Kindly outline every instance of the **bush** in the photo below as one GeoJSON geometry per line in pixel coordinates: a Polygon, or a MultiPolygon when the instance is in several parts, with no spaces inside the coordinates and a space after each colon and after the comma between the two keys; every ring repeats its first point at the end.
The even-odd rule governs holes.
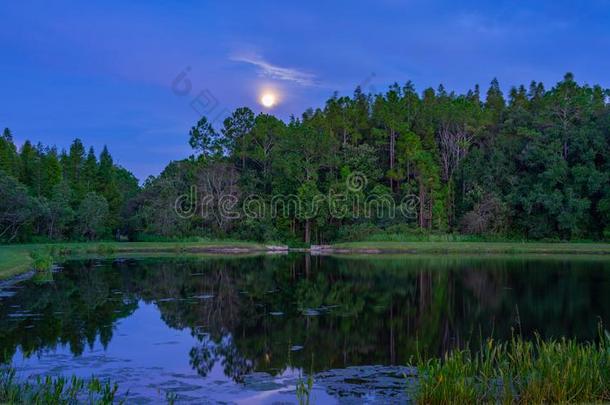
{"type": "Polygon", "coordinates": [[[53,257],[47,253],[34,251],[29,254],[32,259],[32,268],[38,272],[48,271],[52,269],[53,263],[53,257]]]}

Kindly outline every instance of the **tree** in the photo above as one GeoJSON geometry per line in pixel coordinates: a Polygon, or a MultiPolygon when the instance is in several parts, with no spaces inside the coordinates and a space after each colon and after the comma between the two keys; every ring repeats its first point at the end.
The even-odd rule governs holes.
{"type": "Polygon", "coordinates": [[[238,185],[239,178],[234,166],[231,164],[216,162],[201,166],[196,169],[196,179],[197,191],[199,194],[197,213],[201,213],[203,217],[210,220],[211,225],[215,228],[222,234],[226,234],[230,224],[238,218],[238,214],[240,191],[238,185]]]}
{"type": "Polygon", "coordinates": [[[114,164],[113,159],[109,152],[107,147],[105,145],[99,157],[99,167],[95,174],[96,181],[97,187],[97,191],[102,193],[113,183],[114,179],[114,164]]]}
{"type": "Polygon", "coordinates": [[[503,94],[500,88],[498,80],[494,78],[491,83],[486,95],[485,108],[489,116],[488,121],[491,126],[496,130],[498,129],[497,126],[502,120],[502,114],[505,108],[505,102],[503,94]]]}
{"type": "Polygon", "coordinates": [[[79,206],[77,213],[77,219],[76,232],[79,237],[82,237],[88,240],[94,240],[108,233],[108,229],[106,223],[108,216],[108,203],[104,197],[94,192],[88,192],[85,196],[79,206]]]}
{"type": "Polygon", "coordinates": [[[186,236],[191,234],[196,212],[197,197],[191,194],[191,187],[195,181],[194,171],[195,162],[191,160],[171,162],[158,177],[149,177],[144,184],[142,190],[134,199],[131,207],[128,207],[130,214],[130,230],[132,234],[150,234],[162,236],[186,236]],[[177,215],[176,204],[184,196],[187,201],[182,201],[184,210],[189,215],[177,215]]]}
{"type": "Polygon", "coordinates": [[[419,228],[432,227],[434,218],[438,228],[443,228],[446,214],[441,196],[441,188],[439,171],[439,166],[432,152],[427,149],[419,136],[411,131],[402,134],[398,142],[399,158],[399,162],[404,165],[409,165],[409,178],[411,175],[416,182],[416,188],[418,195],[419,213],[418,211],[419,228]]]}
{"type": "Polygon", "coordinates": [[[88,151],[87,155],[83,164],[82,173],[84,188],[87,192],[97,191],[97,187],[98,183],[97,175],[98,167],[96,155],[93,147],[90,147],[88,151]]]}
{"type": "Polygon", "coordinates": [[[326,119],[329,136],[335,138],[344,146],[348,145],[350,138],[353,142],[355,133],[354,126],[355,122],[350,119],[352,115],[350,109],[352,103],[349,97],[338,97],[336,92],[326,103],[324,112],[326,119]]]}
{"type": "Polygon", "coordinates": [[[30,141],[25,141],[20,152],[21,168],[19,180],[29,188],[32,194],[39,196],[41,195],[42,178],[41,165],[41,158],[37,149],[32,145],[30,141]]]}
{"type": "Polygon", "coordinates": [[[390,189],[395,192],[395,183],[400,177],[396,167],[396,141],[399,134],[407,130],[408,126],[405,120],[405,105],[402,99],[402,91],[398,85],[394,83],[383,97],[381,94],[376,97],[373,109],[373,118],[378,127],[373,131],[383,144],[387,145],[388,157],[387,161],[389,166],[387,174],[389,181],[390,189]]]}
{"type": "Polygon", "coordinates": [[[202,116],[195,126],[190,129],[189,136],[189,144],[201,157],[206,158],[213,156],[219,156],[222,152],[222,145],[219,139],[219,135],[205,116],[202,116]]]}
{"type": "Polygon", "coordinates": [[[248,167],[249,171],[246,175],[252,178],[253,185],[253,189],[258,192],[267,193],[271,191],[272,178],[271,177],[271,169],[274,159],[275,149],[278,143],[284,137],[286,128],[284,123],[275,117],[267,114],[258,114],[255,119],[254,126],[251,131],[247,136],[245,142],[245,152],[247,160],[251,167],[248,167]]]}
{"type": "Polygon", "coordinates": [[[443,179],[446,183],[453,179],[453,174],[460,164],[461,160],[465,157],[478,130],[476,122],[480,122],[480,106],[472,100],[465,97],[454,98],[447,97],[439,99],[438,114],[438,124],[437,139],[443,179]]]}
{"type": "Polygon", "coordinates": [[[335,166],[335,153],[339,140],[325,132],[322,111],[314,113],[305,114],[302,121],[294,120],[288,125],[286,136],[282,138],[278,145],[277,159],[273,162],[279,173],[282,173],[281,182],[276,182],[275,190],[281,190],[283,195],[298,195],[299,203],[297,211],[294,215],[299,221],[303,222],[304,232],[304,239],[306,243],[310,243],[312,232],[312,221],[323,217],[324,208],[319,200],[320,192],[318,191],[319,177],[325,169],[335,166]]]}
{"type": "Polygon", "coordinates": [[[14,241],[24,234],[24,229],[29,224],[31,224],[36,215],[35,202],[28,194],[26,187],[18,182],[14,177],[8,175],[0,170],[0,194],[3,198],[0,198],[0,241],[6,242],[10,242],[14,241]]]}
{"type": "Polygon", "coordinates": [[[248,107],[243,107],[235,110],[230,117],[224,119],[222,133],[224,137],[223,145],[227,150],[230,156],[238,157],[241,161],[241,165],[242,169],[245,169],[246,149],[247,149],[245,143],[254,126],[255,120],[255,115],[248,107]]]}
{"type": "Polygon", "coordinates": [[[85,148],[81,140],[77,138],[72,143],[69,149],[69,153],[62,159],[64,176],[67,180],[71,188],[74,192],[73,196],[76,202],[81,201],[87,192],[83,176],[83,171],[85,156],[85,148]]]}
{"type": "Polygon", "coordinates": [[[46,148],[46,152],[42,157],[42,194],[49,199],[53,193],[54,187],[62,181],[62,171],[56,147],[51,148],[46,148]]]}
{"type": "Polygon", "coordinates": [[[370,138],[372,125],[371,118],[371,96],[363,93],[359,85],[355,90],[351,100],[347,109],[348,115],[348,120],[354,133],[348,134],[352,143],[357,144],[370,138]]]}
{"type": "Polygon", "coordinates": [[[7,128],[5,128],[1,137],[0,138],[0,170],[4,171],[7,174],[17,178],[19,177],[20,166],[19,161],[19,157],[16,146],[14,144],[11,131],[7,128]]]}
{"type": "Polygon", "coordinates": [[[11,143],[13,143],[13,138],[11,130],[8,128],[4,128],[1,139],[2,138],[5,141],[11,143]]]}
{"type": "Polygon", "coordinates": [[[48,204],[47,234],[50,239],[54,239],[61,240],[68,236],[70,226],[74,218],[74,210],[71,208],[70,203],[72,199],[72,192],[70,189],[67,181],[63,180],[59,184],[55,185],[52,192],[52,196],[48,204]]]}

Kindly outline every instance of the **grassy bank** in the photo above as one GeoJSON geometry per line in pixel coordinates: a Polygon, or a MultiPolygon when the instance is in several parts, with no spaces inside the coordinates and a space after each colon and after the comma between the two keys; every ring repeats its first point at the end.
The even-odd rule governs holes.
{"type": "Polygon", "coordinates": [[[250,242],[230,241],[204,241],[200,242],[115,242],[81,243],[38,244],[4,245],[0,246],[0,279],[5,279],[32,269],[35,258],[41,255],[49,255],[57,259],[89,255],[95,255],[106,256],[118,254],[146,254],[169,253],[181,254],[186,253],[246,253],[266,250],[265,245],[250,242]]]}
{"type": "Polygon", "coordinates": [[[599,343],[578,343],[573,340],[544,341],[540,339],[530,342],[514,337],[510,342],[499,343],[489,339],[477,354],[464,350],[455,350],[441,359],[437,358],[425,361],[420,359],[417,365],[419,378],[413,389],[414,400],[422,404],[453,403],[594,403],[610,401],[610,338],[606,332],[600,339],[599,343]]]}
{"type": "MultiPolygon", "coordinates": [[[[92,255],[106,256],[121,255],[142,255],[200,253],[222,253],[229,254],[267,251],[266,245],[252,242],[234,241],[206,241],[170,242],[110,242],[0,245],[0,279],[5,279],[32,269],[36,263],[35,259],[49,255],[56,259],[92,255]]],[[[474,255],[485,254],[553,254],[610,255],[610,243],[550,243],[528,242],[419,242],[369,241],[367,242],[351,242],[335,244],[321,251],[327,253],[372,254],[376,253],[393,254],[470,254],[474,255]]]]}
{"type": "Polygon", "coordinates": [[[352,242],[333,244],[330,248],[338,253],[405,253],[448,254],[453,253],[476,254],[563,254],[610,254],[610,243],[551,243],[529,242],[414,242],[371,241],[367,242],[352,242]]]}
{"type": "Polygon", "coordinates": [[[0,279],[3,279],[11,277],[27,271],[31,268],[32,260],[28,249],[17,247],[10,247],[0,246],[0,279]]]}

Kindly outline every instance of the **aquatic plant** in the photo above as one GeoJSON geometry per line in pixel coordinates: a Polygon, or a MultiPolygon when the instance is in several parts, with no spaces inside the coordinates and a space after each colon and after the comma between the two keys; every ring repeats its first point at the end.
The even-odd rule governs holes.
{"type": "Polygon", "coordinates": [[[298,401],[299,405],[309,405],[311,400],[311,395],[313,387],[313,377],[311,373],[305,379],[300,376],[296,386],[296,394],[298,401]]]}
{"type": "Polygon", "coordinates": [[[538,336],[532,341],[527,341],[519,337],[513,337],[509,342],[497,342],[492,339],[487,340],[477,352],[466,349],[453,350],[442,357],[425,360],[418,358],[417,363],[419,378],[413,393],[415,401],[420,404],[501,402],[506,403],[573,403],[610,401],[610,335],[606,332],[600,334],[598,342],[579,343],[575,340],[569,339],[552,340],[546,341],[538,336]]]}
{"type": "Polygon", "coordinates": [[[0,371],[0,402],[10,404],[75,404],[79,403],[100,404],[111,404],[115,402],[118,385],[108,382],[103,382],[93,376],[89,381],[76,377],[38,377],[21,381],[16,376],[15,370],[9,367],[3,367],[0,371]]]}

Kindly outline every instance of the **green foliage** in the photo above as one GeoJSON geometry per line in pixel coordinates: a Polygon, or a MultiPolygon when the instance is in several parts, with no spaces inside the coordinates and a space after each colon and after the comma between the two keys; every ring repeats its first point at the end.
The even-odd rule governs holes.
{"type": "Polygon", "coordinates": [[[27,188],[13,177],[6,174],[0,170],[0,241],[9,242],[20,240],[23,235],[31,225],[36,215],[37,209],[37,205],[35,199],[28,194],[27,188]]]}
{"type": "Polygon", "coordinates": [[[204,158],[220,154],[221,152],[221,146],[218,141],[219,136],[209,121],[207,119],[204,115],[197,123],[194,127],[192,127],[189,133],[189,145],[204,158]]]}
{"type": "Polygon", "coordinates": [[[77,220],[76,231],[79,236],[91,240],[96,239],[105,235],[108,231],[105,224],[109,213],[108,208],[108,203],[104,197],[94,192],[90,192],[85,196],[80,205],[77,212],[77,220]]]}
{"type": "Polygon", "coordinates": [[[60,240],[65,238],[69,235],[70,225],[74,219],[75,213],[71,206],[70,202],[72,199],[72,192],[66,180],[62,181],[53,188],[51,199],[48,203],[47,228],[47,234],[50,239],[60,240]]]}
{"type": "Polygon", "coordinates": [[[0,139],[0,191],[3,198],[0,204],[0,241],[6,242],[23,241],[41,241],[89,238],[96,238],[113,234],[123,234],[129,223],[126,213],[125,207],[139,192],[138,180],[126,170],[115,165],[108,150],[105,146],[98,161],[92,148],[85,154],[85,148],[81,141],[77,139],[71,144],[69,154],[64,151],[58,153],[56,147],[46,147],[40,144],[34,146],[26,140],[18,153],[9,130],[6,128],[0,139]],[[83,212],[90,207],[87,196],[91,192],[98,192],[108,203],[108,213],[102,216],[102,224],[96,216],[91,221],[77,215],[79,210],[83,212]],[[90,225],[97,221],[93,230],[90,225]]]}
{"type": "Polygon", "coordinates": [[[7,128],[5,128],[0,139],[0,170],[9,175],[15,177],[19,177],[20,164],[16,146],[14,145],[11,131],[7,128]]]}
{"type": "Polygon", "coordinates": [[[46,272],[52,269],[53,263],[53,257],[49,254],[45,252],[37,251],[31,251],[30,255],[32,259],[32,268],[38,272],[46,272]]]}
{"type": "Polygon", "coordinates": [[[484,101],[478,86],[462,95],[447,91],[443,86],[418,93],[411,82],[391,85],[385,93],[370,95],[358,88],[351,97],[334,94],[321,109],[310,109],[286,123],[269,114],[256,114],[246,107],[236,109],[217,131],[205,115],[191,128],[189,142],[196,154],[185,160],[170,162],[160,175],[149,178],[141,189],[132,174],[115,164],[106,146],[97,159],[93,150],[76,138],[67,152],[26,141],[18,152],[8,128],[0,138],[0,170],[4,173],[0,183],[12,204],[5,209],[12,214],[0,218],[0,240],[23,241],[44,237],[52,240],[109,237],[136,239],[154,235],[165,237],[236,237],[254,240],[275,239],[321,243],[366,237],[365,227],[382,229],[400,224],[407,235],[415,231],[434,235],[460,232],[481,237],[556,240],[603,239],[610,228],[610,92],[598,86],[581,85],[568,73],[561,81],[548,90],[539,83],[511,88],[506,98],[497,80],[491,82],[484,101]],[[410,217],[399,214],[363,218],[353,200],[381,196],[399,206],[405,197],[414,201],[410,217]],[[108,206],[102,222],[91,229],[78,214],[91,191],[104,198],[108,206]],[[253,195],[260,215],[237,219],[221,213],[222,201],[230,201],[240,213],[253,195]],[[304,199],[300,207],[280,216],[271,215],[277,196],[304,199]],[[350,190],[346,183],[360,173],[366,177],[362,190],[350,190]],[[189,196],[182,204],[188,215],[176,215],[176,199],[189,196]],[[318,196],[341,195],[345,198],[332,202],[328,199],[312,200],[318,196]]]}
{"type": "Polygon", "coordinates": [[[311,402],[311,395],[313,387],[313,378],[310,373],[304,380],[301,376],[297,382],[296,391],[297,400],[299,405],[309,405],[311,402]]]}
{"type": "Polygon", "coordinates": [[[599,337],[599,343],[578,343],[574,340],[566,339],[545,341],[538,337],[532,342],[515,336],[508,342],[502,343],[489,339],[476,353],[469,350],[456,350],[446,353],[443,357],[424,360],[421,356],[417,362],[419,377],[414,394],[416,401],[423,404],[436,403],[576,403],[606,402],[610,400],[610,337],[607,332],[599,337]]]}
{"type": "Polygon", "coordinates": [[[72,404],[84,402],[92,404],[114,404],[118,388],[118,384],[113,384],[107,381],[103,382],[96,378],[85,380],[75,377],[40,377],[23,381],[19,381],[14,370],[10,368],[4,367],[0,370],[0,402],[10,404],[72,404]]]}

